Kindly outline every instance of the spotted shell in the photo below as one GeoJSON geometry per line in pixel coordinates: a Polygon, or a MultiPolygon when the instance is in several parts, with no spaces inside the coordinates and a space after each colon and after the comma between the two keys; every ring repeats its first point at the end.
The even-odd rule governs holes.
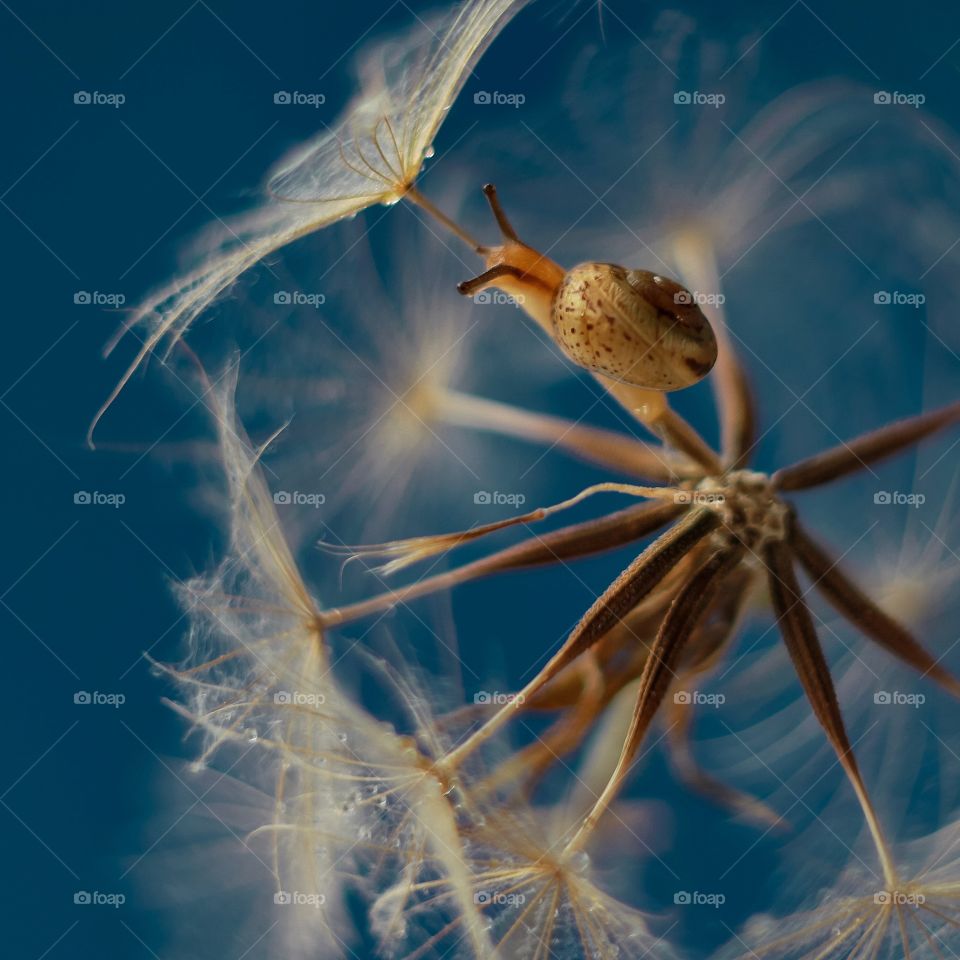
{"type": "Polygon", "coordinates": [[[697,383],[711,370],[717,358],[717,344],[711,326],[689,292],[674,281],[650,272],[606,263],[584,263],[567,271],[554,297],[551,312],[555,338],[566,354],[576,363],[621,382],[667,392],[681,389],[697,383]]]}

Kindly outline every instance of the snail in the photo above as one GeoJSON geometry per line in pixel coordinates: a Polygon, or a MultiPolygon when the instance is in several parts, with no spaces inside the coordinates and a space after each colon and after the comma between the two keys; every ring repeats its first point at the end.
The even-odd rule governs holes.
{"type": "Polygon", "coordinates": [[[690,292],[673,280],[651,272],[602,262],[583,263],[567,270],[521,241],[502,209],[494,185],[488,184],[483,189],[504,239],[501,245],[475,248],[485,258],[485,272],[458,285],[458,291],[468,296],[494,285],[515,298],[519,305],[546,330],[571,361],[617,383],[666,393],[692,386],[708,374],[717,360],[718,346],[713,330],[690,292]]]}

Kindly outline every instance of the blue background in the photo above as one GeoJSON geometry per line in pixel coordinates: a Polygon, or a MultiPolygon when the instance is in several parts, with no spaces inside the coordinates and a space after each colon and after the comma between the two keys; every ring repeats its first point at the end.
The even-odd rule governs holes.
{"type": "MultiPolygon", "coordinates": [[[[14,1],[0,4],[3,138],[0,154],[0,225],[4,252],[2,386],[6,545],[2,555],[5,747],[0,782],[6,949],[16,957],[168,957],[170,921],[138,883],[139,856],[177,818],[176,807],[157,807],[170,758],[192,755],[179,720],[160,701],[166,692],[140,654],[175,660],[186,625],[168,583],[209,567],[222,536],[191,496],[196,480],[186,444],[204,431],[201,417],[156,366],[134,382],[104,420],[95,453],[84,448],[86,426],[130,358],[129,343],[105,363],[99,352],[123,314],[73,301],[76,291],[122,292],[128,305],[176,269],[180,245],[217,215],[243,208],[267,168],[285,150],[333,118],[351,91],[347,51],[380,14],[371,38],[402,28],[412,19],[403,5],[301,3],[59,3],[14,1]],[[327,104],[318,111],[277,107],[272,96],[277,89],[323,90],[327,104]],[[75,890],[123,891],[128,901],[119,911],[73,906],[75,890]],[[79,490],[124,493],[122,509],[76,506],[72,497],[79,490]],[[76,90],[124,93],[121,109],[74,105],[76,90]],[[74,706],[75,691],[122,692],[121,708],[74,706]]],[[[805,4],[693,3],[685,7],[702,32],[725,39],[763,32],[764,67],[750,92],[759,100],[805,80],[837,75],[888,89],[924,89],[930,111],[949,124],[960,125],[960,44],[953,48],[918,87],[918,78],[960,35],[960,9],[924,0],[908,6],[849,3],[813,10],[805,4]]],[[[504,89],[538,49],[550,53],[522,82],[528,101],[550,122],[550,100],[580,44],[602,42],[597,10],[540,3],[509,28],[480,66],[479,77],[504,89]]],[[[526,600],[546,578],[537,574],[521,583],[469,589],[457,608],[465,651],[480,634],[472,625],[489,608],[516,608],[516,639],[503,652],[475,654],[474,666],[509,674],[541,641],[526,600]]],[[[843,434],[923,404],[925,337],[914,331],[896,339],[897,383],[851,415],[843,434]]],[[[649,5],[612,1],[603,20],[610,44],[627,42],[613,11],[644,33],[655,12],[649,5]]],[[[551,596],[552,636],[583,607],[583,596],[551,596]]],[[[537,490],[557,496],[593,474],[574,466],[537,490]]],[[[680,843],[674,856],[690,858],[693,882],[708,856],[693,834],[680,843]]],[[[437,144],[455,143],[473,116],[455,109],[437,144]]],[[[761,877],[774,861],[761,845],[743,866],[743,878],[761,877]]],[[[712,918],[685,935],[705,947],[725,937],[712,918]]],[[[666,788],[676,817],[710,807],[666,788]]],[[[574,412],[581,395],[554,385],[555,406],[574,412]]],[[[725,919],[734,926],[761,892],[752,888],[725,919]]],[[[618,561],[589,568],[601,583],[618,561]]],[[[824,439],[808,424],[799,427],[814,446],[824,439]]],[[[492,158],[501,179],[514,173],[503,159],[492,158]]],[[[668,892],[672,879],[654,877],[653,884],[668,892]]],[[[706,409],[702,400],[691,401],[691,416],[706,409]]],[[[512,208],[524,202],[517,186],[512,208]]]]}

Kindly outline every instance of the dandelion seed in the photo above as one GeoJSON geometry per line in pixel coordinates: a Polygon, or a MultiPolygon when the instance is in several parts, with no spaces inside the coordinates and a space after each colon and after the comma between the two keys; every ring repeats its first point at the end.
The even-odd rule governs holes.
{"type": "MultiPolygon", "coordinates": [[[[562,851],[580,811],[575,796],[548,808],[530,807],[519,801],[505,806],[473,779],[463,788],[460,809],[461,828],[473,908],[481,918],[489,940],[490,955],[503,958],[540,957],[593,957],[602,960],[635,960],[672,957],[668,943],[651,931],[650,917],[607,894],[595,882],[589,856],[582,851],[565,857],[562,851]]],[[[424,880],[409,877],[383,892],[375,906],[375,914],[381,921],[380,931],[398,956],[461,956],[464,920],[448,881],[428,875],[424,880]]]]}
{"type": "Polygon", "coordinates": [[[214,574],[185,585],[182,592],[191,615],[193,653],[184,665],[166,670],[190,696],[189,706],[179,708],[205,737],[204,764],[238,744],[262,758],[256,776],[273,782],[273,819],[250,832],[247,839],[269,838],[277,895],[291,891],[316,900],[323,910],[289,912],[294,919],[284,926],[288,949],[307,957],[321,947],[335,954],[351,931],[341,902],[347,888],[363,889],[371,876],[385,870],[418,871],[427,859],[442,875],[462,907],[464,934],[480,956],[487,942],[471,899],[451,791],[417,743],[442,751],[422,696],[400,678],[386,672],[420,728],[416,738],[400,736],[352,700],[335,677],[319,607],[306,586],[285,541],[272,499],[257,462],[258,455],[236,424],[231,402],[233,378],[228,376],[212,401],[232,506],[230,552],[214,574]]]}
{"type": "Polygon", "coordinates": [[[783,960],[817,958],[821,960],[921,960],[954,956],[960,946],[960,878],[957,855],[960,850],[960,836],[954,823],[923,839],[904,845],[901,859],[905,865],[896,869],[897,883],[891,884],[876,876],[865,875],[862,868],[848,870],[822,895],[820,904],[814,910],[787,917],[759,917],[752,921],[731,945],[728,956],[783,960]]]}
{"type": "Polygon", "coordinates": [[[88,433],[89,442],[98,422],[140,365],[165,341],[167,354],[191,325],[239,276],[271,253],[307,235],[377,203],[392,203],[405,196],[422,204],[430,204],[412,187],[447,111],[462,88],[472,66],[525,0],[469,0],[436,24],[424,25],[405,43],[390,42],[369,53],[360,67],[361,91],[341,122],[280,164],[268,181],[269,200],[256,210],[217,230],[204,242],[209,252],[200,266],[152,294],[131,314],[123,330],[143,327],[145,335],[136,357],[95,417],[88,433]]]}

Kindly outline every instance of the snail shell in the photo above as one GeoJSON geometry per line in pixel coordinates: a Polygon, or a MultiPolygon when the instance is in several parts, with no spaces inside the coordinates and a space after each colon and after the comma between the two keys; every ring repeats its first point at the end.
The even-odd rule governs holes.
{"type": "Polygon", "coordinates": [[[555,338],[570,360],[620,382],[667,392],[694,385],[711,370],[717,358],[717,343],[711,326],[689,292],[674,281],[647,271],[603,263],[584,263],[567,271],[554,297],[551,314],[555,338]]]}

